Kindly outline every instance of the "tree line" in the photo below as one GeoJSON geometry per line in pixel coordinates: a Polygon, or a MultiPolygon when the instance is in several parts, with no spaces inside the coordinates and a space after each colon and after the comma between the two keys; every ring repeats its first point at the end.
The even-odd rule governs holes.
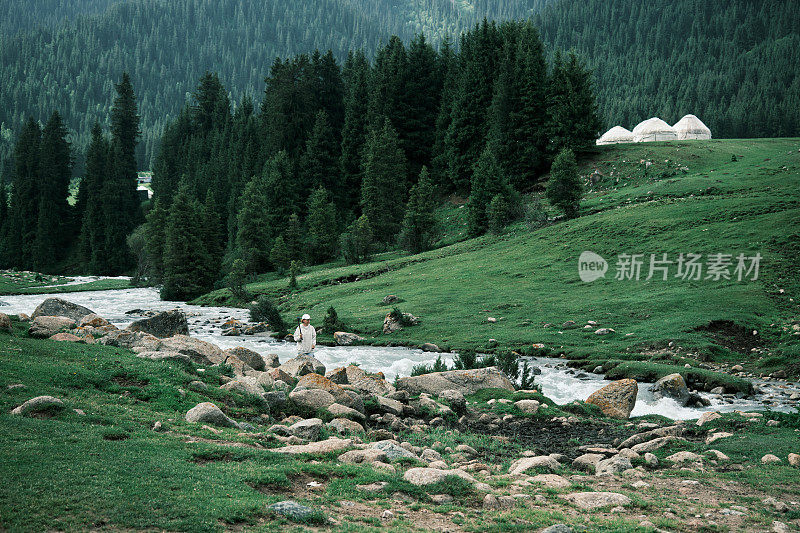
{"type": "Polygon", "coordinates": [[[225,283],[225,276],[289,270],[293,263],[318,264],[342,256],[350,262],[365,261],[372,252],[400,246],[413,254],[430,248],[436,240],[433,210],[448,194],[467,198],[469,233],[475,237],[521,216],[521,194],[537,185],[559,151],[582,151],[592,146],[600,128],[591,75],[576,54],[556,55],[548,62],[536,28],[529,22],[482,22],[461,36],[457,47],[446,38],[437,49],[421,33],[407,44],[395,36],[377,50],[371,61],[363,50],[350,51],[341,66],[331,51],[276,59],[265,80],[266,88],[259,107],[248,95],[234,106],[218,74],[206,72],[177,118],[165,127],[153,169],[153,203],[145,222],[130,239],[140,265],[139,275],[163,286],[163,298],[190,298],[225,283]]]}

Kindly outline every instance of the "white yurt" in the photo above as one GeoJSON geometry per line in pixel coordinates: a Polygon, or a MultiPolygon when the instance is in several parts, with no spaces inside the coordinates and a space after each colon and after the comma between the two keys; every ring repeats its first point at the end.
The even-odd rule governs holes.
{"type": "Polygon", "coordinates": [[[691,114],[687,114],[673,126],[679,140],[690,140],[694,139],[701,140],[708,140],[712,138],[710,129],[697,117],[691,114]]]}
{"type": "Polygon", "coordinates": [[[597,145],[604,145],[622,143],[630,143],[634,142],[634,136],[632,132],[621,126],[615,126],[602,135],[596,142],[597,145]]]}
{"type": "Polygon", "coordinates": [[[633,130],[634,142],[645,142],[662,141],[677,140],[677,135],[674,129],[668,124],[659,118],[653,117],[638,124],[633,130]]]}

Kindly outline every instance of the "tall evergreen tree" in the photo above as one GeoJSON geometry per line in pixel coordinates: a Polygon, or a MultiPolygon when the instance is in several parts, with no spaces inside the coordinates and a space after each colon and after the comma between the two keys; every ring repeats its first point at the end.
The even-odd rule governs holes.
{"type": "Polygon", "coordinates": [[[223,129],[230,118],[230,102],[224,87],[219,78],[218,74],[206,71],[201,78],[197,89],[193,94],[195,102],[192,108],[193,117],[198,130],[206,134],[213,129],[223,129]]]}
{"type": "Polygon", "coordinates": [[[81,183],[81,190],[85,191],[86,201],[82,221],[80,236],[80,255],[89,272],[97,275],[107,271],[105,263],[108,256],[105,235],[106,226],[105,209],[103,202],[104,184],[109,171],[109,154],[110,146],[102,131],[99,123],[95,122],[92,131],[92,138],[87,150],[85,175],[81,183]]]}
{"type": "Polygon", "coordinates": [[[412,187],[401,229],[400,244],[408,251],[413,254],[419,253],[428,249],[432,246],[436,223],[434,212],[436,207],[436,197],[430,174],[426,167],[422,167],[417,183],[412,187]]]}
{"type": "Polygon", "coordinates": [[[436,185],[444,189],[450,188],[449,179],[447,175],[448,169],[448,161],[445,140],[450,125],[453,102],[457,78],[457,57],[453,48],[452,39],[448,37],[442,41],[437,58],[437,72],[442,82],[442,91],[435,126],[434,143],[432,151],[431,173],[433,181],[436,185]]]}
{"type": "Polygon", "coordinates": [[[345,89],[341,70],[330,48],[323,56],[316,51],[312,58],[312,70],[315,86],[313,90],[316,97],[316,109],[325,111],[334,136],[334,142],[338,145],[341,141],[341,129],[344,122],[345,108],[345,89]]]}
{"type": "Polygon", "coordinates": [[[222,225],[218,214],[218,210],[213,190],[208,190],[205,201],[200,210],[202,225],[202,238],[207,252],[209,269],[212,277],[212,281],[219,278],[221,272],[224,253],[224,245],[223,241],[224,233],[222,225]]]}
{"type": "Polygon", "coordinates": [[[41,271],[53,270],[56,262],[62,258],[67,247],[72,228],[70,208],[67,202],[72,170],[72,161],[70,145],[66,138],[67,132],[59,113],[54,111],[43,130],[39,163],[39,203],[34,251],[34,267],[41,271]]]}
{"type": "Polygon", "coordinates": [[[573,218],[577,216],[583,191],[583,186],[581,182],[574,153],[568,149],[562,149],[556,157],[552,165],[550,179],[547,186],[546,195],[551,204],[563,210],[567,218],[573,218]]]}
{"type": "Polygon", "coordinates": [[[472,236],[477,236],[486,232],[489,225],[487,210],[493,199],[497,196],[502,198],[508,212],[505,219],[511,219],[513,211],[519,212],[520,198],[508,182],[503,172],[495,152],[490,143],[483,151],[480,158],[474,168],[472,179],[471,192],[468,202],[468,233],[472,236]]]}
{"type": "Polygon", "coordinates": [[[309,136],[303,156],[300,163],[303,186],[303,190],[311,190],[322,187],[330,191],[334,191],[336,204],[340,206],[348,195],[339,182],[339,145],[329,122],[327,112],[323,109],[317,113],[314,126],[309,136]]]}
{"type": "Polygon", "coordinates": [[[245,187],[238,216],[238,227],[236,243],[239,255],[244,260],[247,273],[250,274],[264,272],[269,264],[269,255],[272,245],[272,229],[269,224],[269,212],[272,207],[270,199],[265,192],[266,188],[263,176],[256,176],[245,187]]]}
{"type": "Polygon", "coordinates": [[[164,276],[161,297],[165,300],[189,300],[205,293],[213,287],[213,276],[208,253],[203,238],[203,220],[201,207],[184,184],[179,190],[170,209],[165,233],[164,258],[164,276]]]}
{"type": "Polygon", "coordinates": [[[395,131],[387,117],[381,129],[375,129],[371,131],[364,151],[363,176],[361,191],[361,203],[362,213],[366,214],[372,226],[376,241],[383,243],[389,243],[393,241],[400,227],[403,215],[405,190],[406,160],[395,131]]]}
{"type": "Polygon", "coordinates": [[[430,166],[435,138],[436,122],[441,98],[443,79],[438,68],[436,51],[426,40],[424,34],[419,34],[410,43],[408,53],[408,75],[405,102],[407,106],[405,125],[407,129],[405,149],[408,161],[408,172],[415,180],[423,166],[430,166]]]}
{"type": "Polygon", "coordinates": [[[303,247],[304,232],[299,217],[295,212],[289,217],[286,229],[284,234],[284,238],[289,256],[291,261],[301,263],[304,261],[303,252],[303,247]]]}
{"type": "Polygon", "coordinates": [[[331,260],[335,257],[338,234],[336,209],[327,190],[321,187],[313,192],[308,201],[307,236],[307,243],[308,259],[312,264],[316,264],[331,260]]]}
{"type": "Polygon", "coordinates": [[[358,198],[351,192],[360,190],[361,180],[361,165],[363,148],[366,141],[367,131],[367,113],[369,92],[370,67],[363,50],[349,54],[343,73],[346,81],[345,116],[342,137],[340,162],[341,178],[341,187],[349,193],[342,207],[344,213],[355,211],[358,207],[358,198]]]}
{"type": "Polygon", "coordinates": [[[17,140],[14,151],[15,169],[12,185],[12,193],[9,214],[6,248],[8,252],[10,264],[19,268],[32,268],[40,201],[39,185],[40,173],[39,162],[42,131],[38,123],[31,117],[26,122],[17,140]]]}
{"type": "Polygon", "coordinates": [[[6,185],[4,175],[0,173],[0,268],[7,268],[9,264],[8,250],[6,248],[6,243],[8,213],[8,198],[6,185]]]}
{"type": "Polygon", "coordinates": [[[558,52],[554,59],[550,84],[550,101],[549,109],[550,117],[549,130],[552,150],[556,153],[564,149],[581,152],[593,147],[602,125],[597,114],[597,106],[592,85],[591,72],[586,69],[583,63],[574,52],[570,52],[565,61],[558,52]]]}
{"type": "Polygon", "coordinates": [[[146,219],[146,235],[145,248],[148,256],[148,260],[151,270],[147,274],[151,282],[158,284],[163,282],[165,268],[164,268],[166,233],[170,212],[165,206],[165,200],[160,198],[156,198],[153,206],[148,213],[146,219]]]}

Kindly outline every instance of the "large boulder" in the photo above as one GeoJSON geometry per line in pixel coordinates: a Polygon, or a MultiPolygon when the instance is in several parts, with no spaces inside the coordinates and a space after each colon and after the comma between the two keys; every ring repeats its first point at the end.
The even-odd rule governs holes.
{"type": "Polygon", "coordinates": [[[483,389],[492,388],[499,388],[514,391],[514,385],[502,371],[495,367],[489,367],[467,370],[454,370],[401,378],[397,380],[397,389],[407,391],[412,395],[427,393],[438,396],[443,390],[456,390],[465,395],[469,395],[483,389]]]}
{"type": "Polygon", "coordinates": [[[111,326],[110,322],[96,314],[92,313],[83,317],[77,322],[79,326],[84,327],[99,328],[111,326]]]}
{"type": "Polygon", "coordinates": [[[395,387],[386,381],[382,373],[374,374],[369,374],[357,366],[350,365],[345,368],[345,374],[347,378],[347,384],[361,392],[377,396],[384,396],[395,392],[395,387]]]}
{"type": "Polygon", "coordinates": [[[336,451],[341,451],[351,447],[353,444],[353,439],[340,439],[335,437],[331,437],[325,440],[302,445],[291,445],[278,448],[274,448],[269,451],[279,453],[283,453],[291,455],[304,454],[324,454],[336,451]]]}
{"type": "Polygon", "coordinates": [[[236,358],[255,370],[261,371],[265,370],[265,361],[259,353],[243,347],[236,347],[224,351],[227,356],[236,358]]]}
{"type": "Polygon", "coordinates": [[[298,381],[294,390],[299,391],[306,389],[315,389],[327,391],[334,397],[337,402],[348,407],[354,407],[354,402],[350,395],[343,388],[321,375],[314,373],[303,375],[298,381]]]}
{"type": "Polygon", "coordinates": [[[628,418],[635,405],[638,388],[637,382],[633,379],[622,379],[611,383],[595,392],[590,395],[586,403],[596,405],[607,416],[615,418],[624,419],[628,418]]]}
{"type": "Polygon", "coordinates": [[[383,325],[383,334],[389,334],[403,329],[403,324],[416,325],[419,323],[419,318],[409,313],[402,313],[402,320],[394,316],[393,313],[388,313],[385,317],[383,325]]]}
{"type": "Polygon", "coordinates": [[[509,474],[514,475],[521,474],[533,468],[540,469],[547,469],[551,471],[555,471],[559,469],[559,464],[556,460],[549,456],[536,456],[532,457],[524,457],[513,462],[509,468],[509,474]]]}
{"type": "Polygon", "coordinates": [[[314,357],[310,355],[301,354],[294,358],[289,360],[281,365],[279,369],[295,379],[307,374],[316,373],[324,376],[326,370],[324,365],[314,357]]]}
{"type": "Polygon", "coordinates": [[[159,338],[166,338],[175,335],[189,335],[188,324],[184,312],[179,309],[174,309],[168,311],[162,312],[150,318],[141,319],[130,324],[127,329],[131,331],[139,331],[151,334],[159,338]]]}
{"type": "Polygon", "coordinates": [[[350,345],[356,342],[363,341],[364,339],[355,333],[338,331],[334,333],[334,338],[338,345],[350,345]]]}
{"type": "Polygon", "coordinates": [[[36,338],[49,338],[61,331],[74,328],[76,324],[73,318],[62,316],[37,316],[33,321],[29,329],[29,336],[36,338]]]}
{"type": "Polygon", "coordinates": [[[477,483],[477,480],[469,474],[461,470],[444,470],[432,468],[417,467],[407,470],[404,475],[404,479],[413,485],[424,487],[435,484],[445,479],[450,476],[457,476],[474,485],[477,483]]]}
{"type": "Polygon", "coordinates": [[[165,339],[161,339],[158,343],[157,351],[173,351],[187,355],[195,362],[201,364],[221,364],[225,359],[224,352],[217,346],[211,343],[185,335],[176,335],[165,339]]]}
{"type": "Polygon", "coordinates": [[[26,416],[34,415],[38,413],[51,412],[61,410],[65,407],[63,401],[55,397],[49,396],[38,396],[25,402],[11,411],[11,415],[26,416]]]}
{"type": "Polygon", "coordinates": [[[158,338],[147,333],[116,329],[109,332],[98,341],[102,344],[105,345],[130,349],[136,349],[142,351],[158,351],[160,343],[158,338]]]}
{"type": "Polygon", "coordinates": [[[237,423],[226,415],[214,404],[210,402],[204,402],[197,405],[188,411],[185,417],[186,421],[192,423],[199,423],[210,424],[222,427],[238,427],[237,423]]]}
{"type": "Polygon", "coordinates": [[[222,385],[221,388],[228,391],[235,391],[245,395],[251,395],[263,399],[264,387],[258,382],[258,378],[252,377],[242,376],[238,378],[222,385]]]}
{"type": "Polygon", "coordinates": [[[625,506],[631,504],[631,499],[623,494],[608,492],[583,492],[579,493],[571,493],[564,498],[573,503],[582,510],[591,510],[603,507],[625,506]]]}
{"type": "Polygon", "coordinates": [[[320,434],[323,424],[322,420],[318,418],[312,418],[310,419],[300,420],[288,428],[290,434],[302,439],[313,441],[317,440],[320,434]]]}
{"type": "Polygon", "coordinates": [[[59,298],[48,298],[41,303],[32,313],[31,318],[35,318],[41,316],[58,316],[70,318],[77,323],[86,315],[94,314],[93,311],[87,308],[59,298]]]}
{"type": "Polygon", "coordinates": [[[690,397],[690,393],[683,377],[678,373],[674,373],[663,377],[657,381],[651,388],[651,390],[655,399],[667,398],[671,398],[677,401],[680,405],[685,406],[690,397]]]}
{"type": "Polygon", "coordinates": [[[318,389],[303,389],[301,390],[293,390],[289,395],[289,399],[301,408],[305,408],[314,411],[325,409],[336,402],[334,396],[330,393],[324,390],[318,389]]]}
{"type": "Polygon", "coordinates": [[[12,324],[9,316],[4,313],[0,313],[0,331],[11,332],[12,330],[12,324]]]}

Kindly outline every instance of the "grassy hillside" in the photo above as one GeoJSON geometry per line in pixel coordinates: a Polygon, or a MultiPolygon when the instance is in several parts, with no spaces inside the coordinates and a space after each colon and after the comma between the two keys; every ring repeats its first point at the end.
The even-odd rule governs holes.
{"type": "MultiPolygon", "coordinates": [[[[538,342],[576,358],[587,358],[587,365],[611,360],[611,367],[622,359],[652,359],[683,364],[686,359],[752,360],[767,370],[795,362],[800,352],[800,337],[792,335],[791,321],[799,318],[800,268],[795,261],[800,247],[800,139],[771,139],[763,140],[722,140],[624,145],[601,148],[582,168],[586,178],[597,170],[601,178],[588,188],[581,218],[531,230],[522,222],[503,235],[464,241],[420,255],[397,257],[364,265],[315,268],[298,277],[299,289],[290,294],[285,278],[261,281],[249,286],[249,290],[278,297],[287,318],[308,311],[318,325],[330,305],[353,330],[374,337],[371,342],[433,343],[454,348],[486,349],[493,346],[516,349],[538,342]],[[761,254],[759,280],[685,280],[674,277],[678,267],[673,264],[666,282],[659,276],[647,282],[650,253],[676,261],[680,253],[712,254],[761,254]],[[392,308],[381,303],[388,293],[400,297],[399,309],[421,317],[421,324],[388,336],[380,335],[383,317],[392,308]],[[587,284],[578,277],[578,258],[584,250],[594,251],[610,262],[606,277],[587,284]],[[617,254],[645,254],[640,281],[615,279],[617,254]],[[597,321],[597,327],[613,328],[615,333],[601,336],[583,328],[587,321],[597,321]],[[569,319],[577,322],[577,329],[564,329],[560,326],[569,319]],[[752,348],[766,349],[752,358],[752,348]]],[[[200,297],[198,304],[236,304],[226,289],[200,297]]]]}

